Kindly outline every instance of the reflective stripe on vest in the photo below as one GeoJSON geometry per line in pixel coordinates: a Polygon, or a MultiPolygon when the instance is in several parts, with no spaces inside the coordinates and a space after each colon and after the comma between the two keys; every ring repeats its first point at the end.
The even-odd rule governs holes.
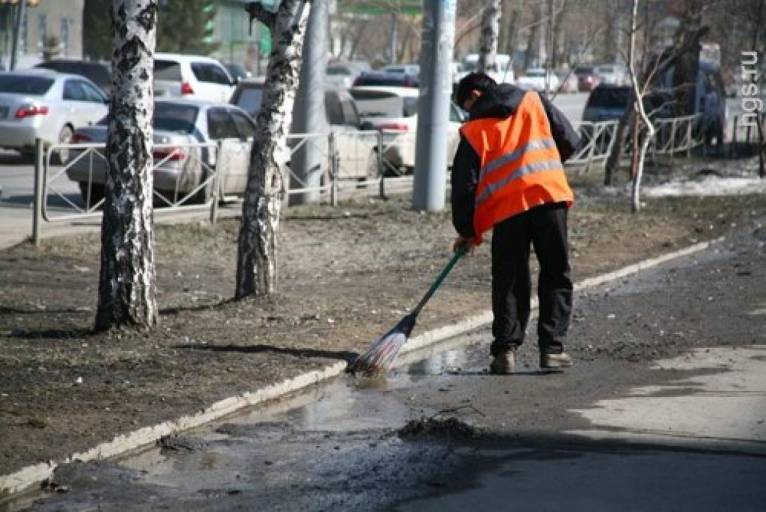
{"type": "Polygon", "coordinates": [[[571,206],[573,199],[573,194],[567,182],[559,154],[541,101],[537,93],[527,92],[513,114],[506,118],[483,118],[465,123],[460,131],[480,158],[480,169],[475,198],[474,227],[476,241],[480,242],[482,234],[503,220],[545,203],[564,202],[571,206]]]}
{"type": "Polygon", "coordinates": [[[490,162],[481,169],[479,181],[483,179],[485,175],[499,168],[504,165],[509,164],[519,159],[525,152],[542,149],[546,149],[555,147],[555,141],[551,138],[545,138],[531,141],[527,144],[508,153],[490,162]]]}
{"type": "Polygon", "coordinates": [[[530,163],[515,170],[509,175],[494,183],[488,184],[476,198],[475,203],[478,206],[485,202],[498,190],[513,181],[532,173],[550,170],[562,170],[562,163],[558,160],[547,160],[543,161],[530,163]]]}

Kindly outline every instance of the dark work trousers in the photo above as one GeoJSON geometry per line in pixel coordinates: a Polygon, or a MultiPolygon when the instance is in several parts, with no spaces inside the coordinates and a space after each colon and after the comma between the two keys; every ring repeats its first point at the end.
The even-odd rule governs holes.
{"type": "Polygon", "coordinates": [[[538,285],[539,311],[538,328],[538,342],[541,353],[561,353],[569,325],[572,306],[572,286],[568,256],[567,231],[567,208],[564,202],[539,206],[512,217],[495,225],[492,240],[492,298],[494,319],[492,328],[494,339],[491,348],[492,355],[515,348],[523,343],[530,312],[531,279],[529,266],[530,244],[534,247],[540,266],[538,285]]]}

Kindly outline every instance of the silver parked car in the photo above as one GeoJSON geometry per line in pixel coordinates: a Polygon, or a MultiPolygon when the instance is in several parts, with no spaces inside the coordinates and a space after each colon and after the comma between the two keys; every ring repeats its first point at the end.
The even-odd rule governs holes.
{"type": "MultiPolygon", "coordinates": [[[[86,126],[96,122],[107,114],[108,108],[106,95],[92,82],[81,76],[70,74],[62,74],[42,68],[4,73],[0,73],[0,147],[14,149],[26,154],[33,153],[36,138],[40,138],[49,144],[70,142],[76,128],[86,126]]],[[[60,160],[65,161],[69,158],[69,152],[64,150],[57,153],[60,160]]]]}
{"type": "MultiPolygon", "coordinates": [[[[192,99],[159,100],[155,102],[153,122],[154,132],[154,190],[166,200],[159,200],[159,205],[179,201],[197,189],[209,176],[215,164],[216,152],[195,145],[226,140],[223,154],[217,156],[226,160],[220,191],[224,194],[242,194],[245,188],[255,124],[248,114],[236,106],[192,99]]],[[[91,206],[103,198],[106,172],[106,160],[95,152],[82,155],[83,150],[79,150],[67,172],[68,178],[79,183],[84,203],[91,206]]],[[[77,130],[74,137],[75,142],[90,143],[106,143],[108,118],[104,118],[95,125],[77,130]]],[[[183,202],[205,202],[213,189],[207,185],[183,202]]]]}
{"type": "MultiPolygon", "coordinates": [[[[360,131],[370,132],[375,129],[372,125],[361,120],[354,100],[347,90],[326,89],[324,95],[325,121],[328,132],[334,134],[337,151],[340,158],[338,173],[338,179],[347,179],[364,180],[377,177],[378,173],[376,153],[377,141],[375,134],[369,133],[359,134],[360,131]]],[[[264,81],[262,79],[250,79],[239,82],[231,99],[231,104],[237,105],[256,118],[262,106],[264,81]]],[[[311,143],[317,144],[322,155],[328,157],[327,137],[322,136],[318,140],[314,139],[311,143]]],[[[293,147],[301,143],[297,138],[290,138],[287,144],[293,147]]]]}

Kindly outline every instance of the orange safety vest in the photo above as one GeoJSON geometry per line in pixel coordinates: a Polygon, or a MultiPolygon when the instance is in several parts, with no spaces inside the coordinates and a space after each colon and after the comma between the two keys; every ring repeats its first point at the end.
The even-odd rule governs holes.
{"type": "Polygon", "coordinates": [[[506,118],[484,118],[466,122],[460,131],[480,158],[481,167],[475,199],[474,226],[476,243],[480,243],[483,233],[493,228],[495,224],[542,204],[564,202],[570,207],[574,201],[573,193],[568,184],[559,153],[551,133],[550,125],[539,96],[534,92],[527,92],[514,113],[506,118]]]}

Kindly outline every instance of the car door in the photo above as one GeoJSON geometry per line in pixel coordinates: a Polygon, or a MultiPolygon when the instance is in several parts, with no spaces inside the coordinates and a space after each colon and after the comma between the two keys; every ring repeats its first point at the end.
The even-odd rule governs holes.
{"type": "Polygon", "coordinates": [[[233,89],[233,83],[226,70],[218,64],[198,61],[193,61],[191,64],[192,71],[198,83],[195,90],[196,95],[207,100],[227,103],[231,97],[233,89]]]}
{"type": "Polygon", "coordinates": [[[90,83],[83,81],[81,85],[85,93],[85,100],[90,106],[89,117],[86,121],[87,124],[94,124],[108,114],[108,100],[105,94],[99,89],[90,83]]]}
{"type": "Polygon", "coordinates": [[[93,102],[88,100],[88,96],[83,86],[84,82],[79,79],[68,79],[64,81],[63,94],[63,104],[66,111],[65,119],[65,123],[70,124],[76,129],[88,125],[89,122],[94,122],[99,119],[93,119],[96,115],[93,102]]]}
{"type": "Polygon", "coordinates": [[[217,167],[221,173],[219,180],[221,184],[221,189],[224,194],[240,193],[244,192],[244,186],[238,189],[241,184],[241,176],[242,172],[240,136],[234,121],[226,107],[208,109],[207,114],[208,135],[212,142],[222,141],[223,147],[222,153],[218,156],[217,167]]]}
{"type": "Polygon", "coordinates": [[[339,124],[334,127],[339,132],[336,138],[340,159],[339,178],[350,178],[365,179],[371,174],[375,174],[369,166],[374,162],[377,166],[377,161],[373,149],[377,144],[377,137],[370,134],[359,134],[359,127],[361,122],[353,100],[348,94],[339,94],[338,99],[340,111],[342,115],[339,124]]]}
{"type": "Polygon", "coordinates": [[[240,111],[232,109],[227,110],[233,121],[239,136],[238,140],[229,142],[231,154],[229,158],[229,165],[226,170],[227,178],[225,182],[226,187],[223,189],[225,193],[243,194],[246,186],[252,146],[256,129],[256,125],[250,117],[240,111]]]}

